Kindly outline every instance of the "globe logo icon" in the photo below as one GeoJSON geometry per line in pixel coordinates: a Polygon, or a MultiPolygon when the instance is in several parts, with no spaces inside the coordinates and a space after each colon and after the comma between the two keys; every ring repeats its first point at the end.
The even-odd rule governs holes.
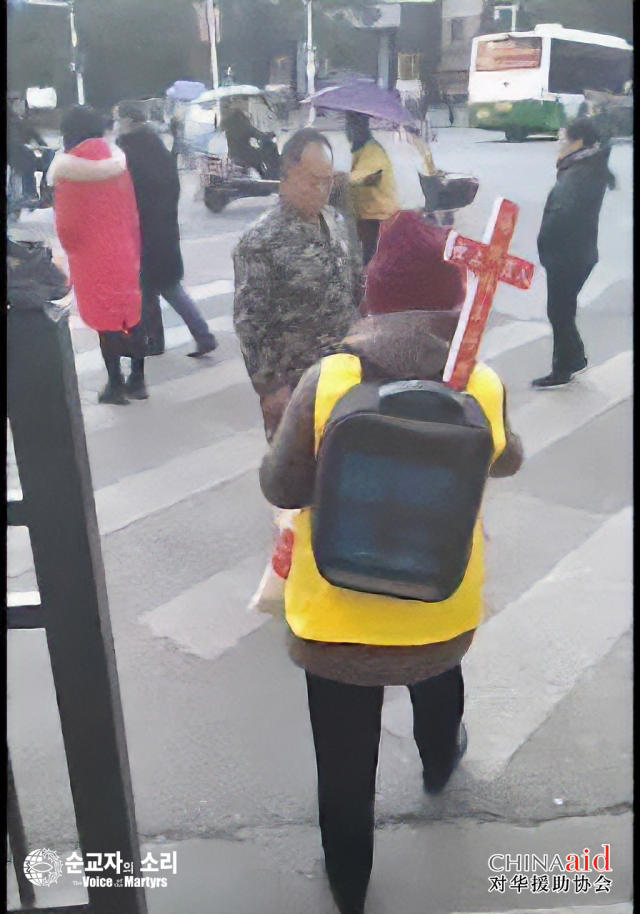
{"type": "Polygon", "coordinates": [[[56,852],[46,848],[42,848],[30,852],[25,859],[23,866],[24,873],[27,879],[35,885],[42,886],[49,886],[58,881],[62,874],[62,860],[56,852]]]}

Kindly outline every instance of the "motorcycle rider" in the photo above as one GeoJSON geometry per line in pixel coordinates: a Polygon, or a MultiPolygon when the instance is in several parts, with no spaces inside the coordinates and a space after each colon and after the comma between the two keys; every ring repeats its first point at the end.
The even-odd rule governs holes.
{"type": "Polygon", "coordinates": [[[265,154],[266,150],[262,148],[256,148],[251,142],[252,138],[262,144],[268,141],[273,141],[274,134],[263,132],[254,127],[243,109],[241,100],[237,99],[232,101],[221,123],[221,128],[226,135],[229,157],[238,164],[256,169],[262,178],[268,177],[270,169],[265,154]]]}

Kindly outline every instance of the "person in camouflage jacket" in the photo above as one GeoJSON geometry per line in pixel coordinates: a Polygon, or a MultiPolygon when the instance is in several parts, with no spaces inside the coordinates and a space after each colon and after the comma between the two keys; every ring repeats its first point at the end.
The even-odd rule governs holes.
{"type": "Polygon", "coordinates": [[[271,440],[293,390],[304,371],[323,356],[335,351],[351,325],[356,320],[361,286],[362,265],[359,251],[352,246],[347,226],[343,216],[327,204],[332,183],[331,147],[323,135],[307,127],[293,135],[282,149],[280,196],[278,204],[260,218],[241,238],[234,252],[235,291],[234,324],[250,379],[260,398],[267,438],[271,440]]]}

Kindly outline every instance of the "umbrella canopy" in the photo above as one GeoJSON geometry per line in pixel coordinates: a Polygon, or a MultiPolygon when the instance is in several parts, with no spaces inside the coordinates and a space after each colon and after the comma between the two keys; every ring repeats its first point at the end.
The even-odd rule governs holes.
{"type": "Polygon", "coordinates": [[[407,109],[403,106],[395,92],[378,87],[374,82],[359,80],[348,84],[335,87],[329,87],[318,92],[303,101],[316,107],[332,110],[357,112],[378,119],[389,121],[398,125],[409,125],[414,123],[414,119],[407,109]]]}
{"type": "Polygon", "coordinates": [[[209,90],[204,92],[196,98],[194,100],[199,104],[207,103],[229,98],[236,97],[265,96],[264,90],[252,85],[234,85],[230,86],[224,86],[214,90],[209,90]]]}
{"type": "Polygon", "coordinates": [[[205,87],[204,83],[198,82],[181,80],[175,82],[172,86],[167,89],[166,93],[167,97],[180,101],[190,101],[194,99],[204,91],[205,87]]]}

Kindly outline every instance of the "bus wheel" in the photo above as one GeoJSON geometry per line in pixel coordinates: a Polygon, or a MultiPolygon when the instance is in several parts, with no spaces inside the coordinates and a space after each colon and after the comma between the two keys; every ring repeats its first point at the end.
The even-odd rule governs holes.
{"type": "Polygon", "coordinates": [[[513,126],[505,129],[505,135],[508,142],[521,142],[525,140],[527,136],[527,132],[525,128],[520,126],[513,126]]]}

